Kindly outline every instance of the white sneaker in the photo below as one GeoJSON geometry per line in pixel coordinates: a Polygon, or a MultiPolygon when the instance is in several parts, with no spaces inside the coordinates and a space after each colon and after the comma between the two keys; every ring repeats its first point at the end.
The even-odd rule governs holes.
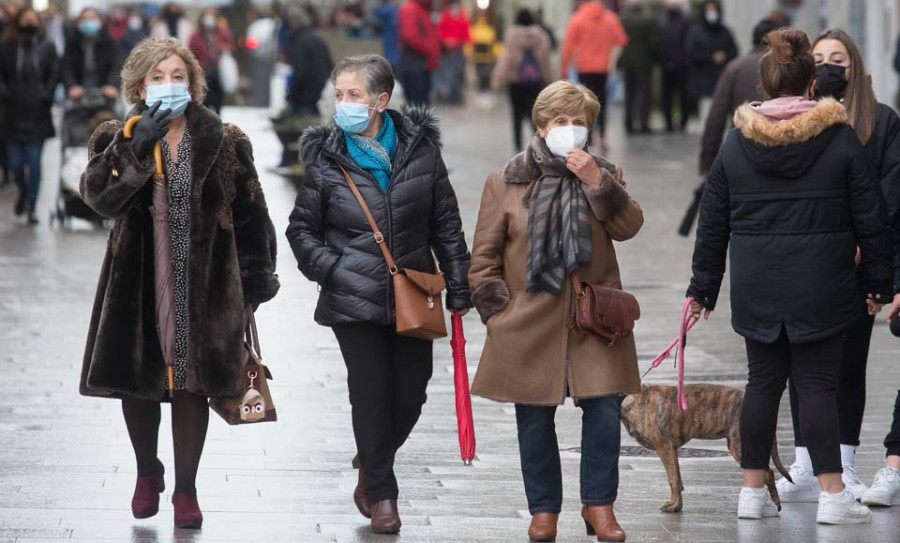
{"type": "Polygon", "coordinates": [[[837,494],[831,494],[823,491],[820,495],[817,518],[817,522],[822,524],[840,525],[866,523],[871,521],[871,513],[868,507],[857,502],[851,493],[845,489],[845,490],[837,494]]]}
{"type": "Polygon", "coordinates": [[[868,489],[868,486],[863,483],[858,476],[855,466],[849,465],[844,465],[843,468],[842,480],[846,490],[850,492],[857,501],[859,501],[868,489]]]}
{"type": "Polygon", "coordinates": [[[742,487],[739,495],[738,516],[739,519],[760,519],[764,517],[775,517],[779,516],[778,508],[771,498],[766,488],[756,489],[748,487],[742,487]]]}
{"type": "Polygon", "coordinates": [[[776,481],[776,488],[782,503],[814,503],[818,502],[821,490],[817,478],[810,472],[800,465],[795,464],[790,467],[789,473],[793,482],[793,484],[785,478],[781,478],[776,481]]]}
{"type": "Polygon", "coordinates": [[[888,507],[892,505],[900,505],[900,469],[886,467],[878,471],[871,487],[864,494],[861,499],[862,503],[872,506],[879,506],[888,507]]]}

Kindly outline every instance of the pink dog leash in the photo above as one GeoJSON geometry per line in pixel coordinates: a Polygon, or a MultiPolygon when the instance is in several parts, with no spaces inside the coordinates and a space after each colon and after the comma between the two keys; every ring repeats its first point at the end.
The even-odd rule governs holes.
{"type": "Polygon", "coordinates": [[[679,333],[678,337],[671,342],[668,347],[657,356],[651,363],[651,365],[641,378],[645,377],[649,372],[656,368],[671,355],[672,350],[677,348],[676,361],[676,365],[678,372],[678,399],[680,410],[685,411],[688,407],[684,391],[684,353],[686,342],[687,334],[696,324],[699,320],[699,315],[692,315],[690,312],[690,305],[695,301],[693,297],[688,297],[684,303],[680,323],[679,333]]]}

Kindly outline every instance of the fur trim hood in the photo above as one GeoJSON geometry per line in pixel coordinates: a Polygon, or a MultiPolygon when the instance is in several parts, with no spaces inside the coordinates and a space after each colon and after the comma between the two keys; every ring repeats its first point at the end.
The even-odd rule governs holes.
{"type": "MultiPolygon", "coordinates": [[[[386,110],[387,114],[391,115],[398,132],[399,146],[411,146],[421,138],[440,148],[441,144],[441,135],[438,116],[432,110],[424,106],[403,106],[400,111],[386,110]]],[[[347,153],[342,131],[332,124],[307,128],[301,135],[298,141],[301,161],[307,167],[315,163],[322,151],[327,150],[332,153],[343,156],[347,153]]]]}
{"type": "Polygon", "coordinates": [[[741,132],[745,138],[768,147],[773,147],[797,145],[807,141],[819,135],[827,129],[837,124],[846,124],[848,120],[848,115],[845,107],[835,100],[828,98],[820,101],[814,108],[791,119],[779,122],[771,120],[757,110],[750,104],[745,104],[737,109],[734,115],[734,124],[741,132]]]}

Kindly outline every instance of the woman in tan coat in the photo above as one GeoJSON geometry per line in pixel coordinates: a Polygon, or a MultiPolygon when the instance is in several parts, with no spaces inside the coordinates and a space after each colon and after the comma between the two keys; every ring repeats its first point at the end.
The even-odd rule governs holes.
{"type": "Polygon", "coordinates": [[[583,411],[581,491],[584,519],[590,535],[594,532],[603,540],[624,541],[625,535],[611,511],[617,494],[621,396],[641,390],[633,336],[622,338],[611,346],[598,336],[572,328],[575,297],[569,275],[576,270],[584,282],[622,289],[613,243],[635,237],[644,220],[639,205],[630,198],[611,163],[586,151],[587,134],[593,127],[600,106],[593,92],[563,80],[547,87],[538,97],[532,116],[538,131],[528,147],[487,179],[478,218],[469,277],[474,303],[489,331],[473,388],[475,394],[492,400],[515,403],[522,469],[532,522],[528,533],[533,541],[554,541],[562,500],[562,479],[554,422],[555,408],[571,396],[583,411]]]}

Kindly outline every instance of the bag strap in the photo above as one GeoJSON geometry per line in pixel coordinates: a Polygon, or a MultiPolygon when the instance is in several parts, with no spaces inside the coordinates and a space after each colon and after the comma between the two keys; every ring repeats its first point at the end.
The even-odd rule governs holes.
{"type": "Polygon", "coordinates": [[[576,269],[571,275],[571,279],[575,293],[577,298],[582,298],[585,296],[581,279],[576,269]]]}
{"type": "Polygon", "coordinates": [[[261,360],[262,356],[259,341],[257,326],[255,319],[255,315],[253,311],[252,306],[248,304],[245,310],[245,341],[257,358],[261,360]]]}
{"type": "Polygon", "coordinates": [[[391,275],[395,275],[398,271],[396,264],[385,242],[385,239],[376,222],[372,214],[357,186],[342,165],[337,164],[345,179],[351,191],[354,195],[363,211],[372,230],[376,243],[380,249],[387,264],[391,275]]]}

